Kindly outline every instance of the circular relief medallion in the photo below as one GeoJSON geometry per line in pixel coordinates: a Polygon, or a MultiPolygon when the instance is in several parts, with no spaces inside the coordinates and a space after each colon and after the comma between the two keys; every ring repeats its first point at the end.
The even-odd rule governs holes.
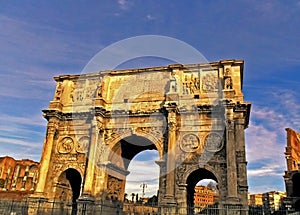
{"type": "Polygon", "coordinates": [[[200,141],[197,135],[193,134],[189,133],[191,134],[187,134],[183,136],[181,141],[180,143],[180,147],[182,151],[187,152],[195,152],[198,148],[200,144],[200,141]]]}
{"type": "Polygon", "coordinates": [[[221,150],[223,146],[222,138],[219,134],[215,133],[211,133],[207,135],[205,141],[205,149],[210,152],[216,152],[221,150]]]}
{"type": "Polygon", "coordinates": [[[86,153],[88,150],[89,141],[89,137],[88,136],[85,136],[81,137],[78,141],[77,148],[76,146],[76,151],[79,153],[86,153]]]}
{"type": "Polygon", "coordinates": [[[60,142],[58,146],[58,152],[61,153],[70,153],[72,150],[74,145],[73,140],[73,139],[69,137],[64,137],[66,138],[63,138],[60,142]]]}

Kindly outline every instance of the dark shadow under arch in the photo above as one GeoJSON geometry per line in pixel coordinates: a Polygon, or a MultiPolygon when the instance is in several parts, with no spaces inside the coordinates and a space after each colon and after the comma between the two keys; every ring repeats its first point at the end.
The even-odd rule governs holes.
{"type": "Polygon", "coordinates": [[[156,146],[149,140],[143,137],[135,135],[133,135],[126,138],[125,138],[120,141],[122,152],[121,156],[122,156],[125,168],[127,169],[131,160],[132,160],[134,156],[135,156],[141,152],[147,150],[157,150],[156,146]]]}
{"type": "Polygon", "coordinates": [[[297,200],[294,205],[295,211],[300,211],[300,200],[297,200]]]}
{"type": "Polygon", "coordinates": [[[61,174],[58,179],[58,183],[60,188],[58,192],[60,192],[58,194],[60,197],[60,201],[67,201],[69,198],[72,202],[72,215],[77,213],[77,199],[79,199],[82,180],[81,174],[75,169],[71,168],[70,168],[61,173],[61,174]]]}
{"type": "Polygon", "coordinates": [[[293,186],[293,195],[291,196],[296,197],[300,197],[300,173],[295,173],[292,178],[293,186]]]}
{"type": "Polygon", "coordinates": [[[68,179],[72,189],[73,194],[72,198],[72,202],[75,203],[78,198],[79,198],[81,185],[81,176],[79,172],[77,170],[73,169],[68,169],[64,172],[66,172],[66,178],[68,179]]]}
{"type": "MultiPolygon", "coordinates": [[[[121,170],[125,172],[128,171],[129,163],[133,160],[135,156],[144,151],[151,150],[156,150],[159,156],[159,151],[156,146],[154,142],[147,138],[146,137],[133,134],[133,135],[126,137],[122,139],[117,143],[113,146],[109,156],[109,160],[111,164],[115,166],[121,170]]],[[[122,186],[124,186],[118,194],[119,195],[114,197],[115,199],[124,200],[124,195],[126,184],[126,178],[115,175],[111,175],[111,178],[115,178],[120,181],[123,185],[122,186]],[[123,183],[125,179],[125,183],[123,184],[123,183]]],[[[159,175],[156,177],[159,178],[159,175]]],[[[148,159],[147,157],[145,160],[148,159]]]]}

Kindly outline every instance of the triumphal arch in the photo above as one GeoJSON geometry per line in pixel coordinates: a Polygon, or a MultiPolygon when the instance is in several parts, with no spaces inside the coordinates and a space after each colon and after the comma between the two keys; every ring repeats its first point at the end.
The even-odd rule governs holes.
{"type": "Polygon", "coordinates": [[[35,201],[47,207],[47,202],[72,202],[73,213],[96,214],[122,214],[122,207],[126,177],[129,173],[128,166],[133,157],[144,150],[158,150],[159,158],[156,162],[160,169],[158,199],[160,214],[193,214],[193,200],[195,184],[203,178],[214,179],[218,184],[219,193],[218,208],[232,208],[236,214],[245,214],[247,207],[247,182],[244,131],[249,122],[250,103],[245,102],[242,90],[244,61],[240,60],[223,60],[218,62],[185,65],[175,64],[159,67],[122,70],[114,70],[76,75],[62,75],[54,78],[56,82],[55,95],[48,108],[43,110],[44,116],[48,121],[37,186],[29,210],[31,214],[35,213],[34,207],[35,201]]]}

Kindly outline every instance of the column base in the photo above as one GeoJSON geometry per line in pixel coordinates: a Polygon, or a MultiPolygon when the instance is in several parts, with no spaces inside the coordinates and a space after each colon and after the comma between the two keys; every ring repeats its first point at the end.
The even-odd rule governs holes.
{"type": "Polygon", "coordinates": [[[177,206],[178,206],[176,201],[174,197],[174,196],[169,195],[165,195],[160,204],[160,213],[163,215],[170,215],[177,214],[177,206]]]}
{"type": "Polygon", "coordinates": [[[240,199],[237,197],[227,197],[226,201],[225,202],[226,205],[240,205],[241,206],[242,205],[240,199]]]}
{"type": "Polygon", "coordinates": [[[177,203],[174,196],[169,195],[165,195],[163,199],[162,200],[161,205],[169,205],[169,206],[173,205],[177,205],[177,203]]]}
{"type": "Polygon", "coordinates": [[[77,213],[79,214],[83,214],[90,215],[94,214],[94,212],[95,198],[88,194],[84,194],[80,196],[78,200],[77,198],[77,213]]]}
{"type": "Polygon", "coordinates": [[[42,213],[46,213],[50,211],[51,211],[51,206],[52,205],[48,204],[48,199],[44,197],[39,193],[35,194],[32,194],[32,195],[28,197],[28,215],[36,215],[42,213]]]}

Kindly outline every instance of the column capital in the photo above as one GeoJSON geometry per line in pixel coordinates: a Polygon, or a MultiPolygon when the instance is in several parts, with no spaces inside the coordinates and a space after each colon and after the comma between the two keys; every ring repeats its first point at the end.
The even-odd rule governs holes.
{"type": "Polygon", "coordinates": [[[245,125],[245,118],[237,118],[233,121],[235,121],[235,124],[240,125],[245,125]]]}
{"type": "Polygon", "coordinates": [[[225,125],[227,130],[233,130],[234,128],[234,124],[235,126],[234,120],[230,119],[225,119],[225,125]]]}

